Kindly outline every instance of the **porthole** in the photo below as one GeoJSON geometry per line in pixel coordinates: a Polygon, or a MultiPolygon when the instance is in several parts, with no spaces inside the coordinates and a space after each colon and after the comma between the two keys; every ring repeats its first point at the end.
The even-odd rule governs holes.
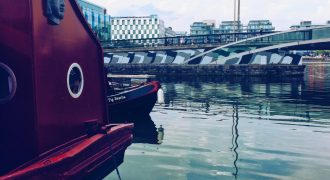
{"type": "Polygon", "coordinates": [[[82,93],[84,85],[84,78],[82,70],[79,64],[75,63],[73,63],[69,68],[67,76],[67,84],[68,90],[70,94],[73,98],[79,98],[82,93]]]}
{"type": "Polygon", "coordinates": [[[17,85],[16,78],[12,70],[6,65],[2,63],[0,63],[0,104],[4,104],[10,101],[14,96],[16,92],[17,85]]]}

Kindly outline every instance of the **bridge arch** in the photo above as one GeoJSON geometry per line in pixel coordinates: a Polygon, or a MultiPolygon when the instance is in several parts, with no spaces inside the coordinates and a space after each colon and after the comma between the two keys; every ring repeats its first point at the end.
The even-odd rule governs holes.
{"type": "MultiPolygon", "coordinates": [[[[212,58],[211,64],[249,64],[253,63],[251,59],[252,55],[255,57],[258,53],[268,52],[272,52],[277,51],[277,54],[282,54],[282,59],[285,58],[286,52],[292,50],[316,50],[320,49],[329,50],[330,48],[330,26],[323,26],[319,27],[309,28],[304,29],[284,31],[255,37],[235,42],[214,48],[210,50],[204,52],[189,59],[184,62],[184,64],[188,64],[195,61],[199,58],[202,63],[203,59],[208,59],[212,58]]],[[[267,64],[270,62],[268,59],[267,64]]]]}

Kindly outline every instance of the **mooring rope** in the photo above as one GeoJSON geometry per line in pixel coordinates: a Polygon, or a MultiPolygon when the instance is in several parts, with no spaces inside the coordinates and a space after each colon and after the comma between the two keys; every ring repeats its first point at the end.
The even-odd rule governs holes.
{"type": "Polygon", "coordinates": [[[116,157],[112,149],[112,144],[110,141],[110,153],[113,158],[113,164],[115,167],[117,175],[119,180],[122,180],[121,177],[117,164],[116,157]]]}

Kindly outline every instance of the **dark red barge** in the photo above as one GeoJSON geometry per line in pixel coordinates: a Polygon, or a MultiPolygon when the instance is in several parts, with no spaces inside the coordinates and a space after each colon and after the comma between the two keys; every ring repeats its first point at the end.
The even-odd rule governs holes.
{"type": "Polygon", "coordinates": [[[103,64],[103,54],[101,46],[83,16],[75,0],[1,0],[0,5],[0,105],[0,179],[34,178],[32,179],[102,178],[117,167],[123,160],[125,150],[132,142],[132,124],[111,124],[108,115],[107,98],[103,64]]]}

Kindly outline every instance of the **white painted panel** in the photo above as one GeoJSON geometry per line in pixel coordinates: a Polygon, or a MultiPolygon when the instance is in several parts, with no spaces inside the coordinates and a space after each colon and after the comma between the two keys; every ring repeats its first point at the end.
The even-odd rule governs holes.
{"type": "Polygon", "coordinates": [[[107,57],[104,57],[104,63],[107,64],[109,63],[111,59],[107,57]]]}
{"type": "Polygon", "coordinates": [[[213,57],[208,56],[204,56],[201,62],[199,63],[202,64],[208,64],[212,62],[213,57]]]}
{"type": "Polygon", "coordinates": [[[178,55],[178,57],[177,55],[173,62],[173,64],[183,64],[183,63],[185,60],[185,58],[181,56],[178,55]]]}
{"type": "Polygon", "coordinates": [[[261,64],[261,57],[263,56],[259,55],[255,55],[253,60],[252,60],[251,64],[261,64]]]}
{"type": "Polygon", "coordinates": [[[285,56],[283,59],[282,64],[291,64],[293,59],[293,58],[289,56],[285,56]]]}
{"type": "Polygon", "coordinates": [[[274,52],[271,56],[269,64],[277,64],[281,61],[282,57],[281,55],[275,53],[274,52]]]}

